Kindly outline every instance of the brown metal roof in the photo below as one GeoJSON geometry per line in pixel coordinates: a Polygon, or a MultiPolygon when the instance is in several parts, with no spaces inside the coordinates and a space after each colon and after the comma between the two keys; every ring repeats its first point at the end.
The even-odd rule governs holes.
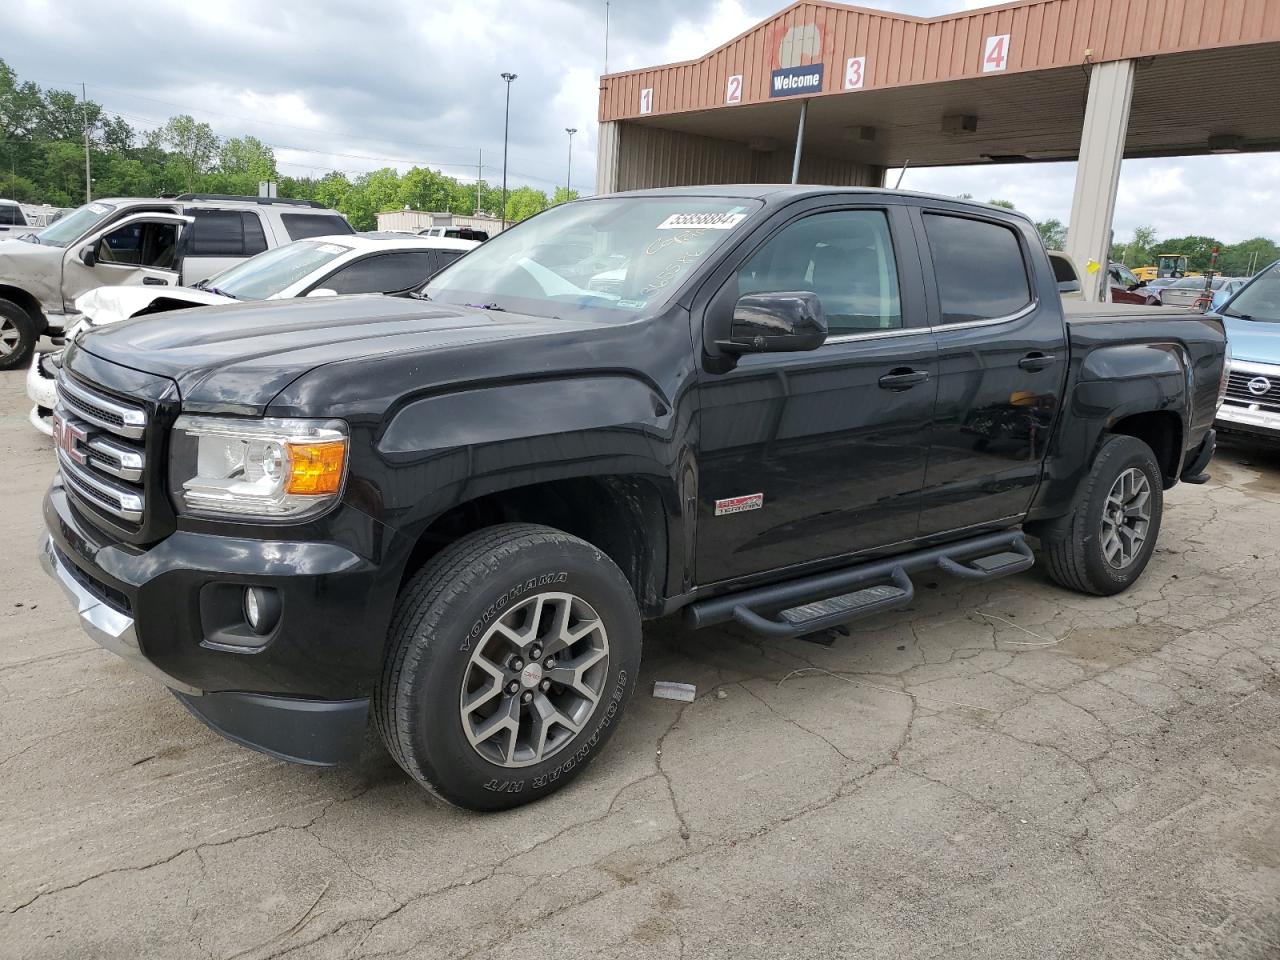
{"type": "Polygon", "coordinates": [[[1280,0],[1028,0],[927,19],[817,0],[802,0],[697,60],[604,76],[601,81],[599,118],[602,122],[640,117],[641,90],[652,89],[651,117],[723,108],[729,111],[770,101],[770,75],[783,64],[782,42],[802,28],[805,40],[800,51],[791,46],[787,60],[823,64],[824,78],[819,98],[848,92],[851,98],[868,91],[969,79],[987,80],[1013,74],[1052,70],[1100,61],[1159,56],[1241,45],[1280,42],[1280,0]],[[987,37],[1009,35],[1007,66],[1003,71],[984,74],[982,61],[987,37]],[[866,56],[865,83],[861,91],[842,90],[847,58],[866,56]],[[741,104],[726,104],[726,83],[735,74],[743,77],[741,104]]]}

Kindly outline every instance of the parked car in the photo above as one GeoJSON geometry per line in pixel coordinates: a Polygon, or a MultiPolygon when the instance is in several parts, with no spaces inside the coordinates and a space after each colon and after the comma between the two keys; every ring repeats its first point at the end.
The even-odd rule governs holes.
{"type": "Polygon", "coordinates": [[[1219,288],[1213,291],[1211,299],[1207,309],[1213,312],[1217,312],[1248,282],[1248,278],[1229,278],[1219,288]]]}
{"type": "MultiPolygon", "coordinates": [[[[474,241],[406,236],[339,235],[298,241],[263,252],[191,287],[98,287],[76,299],[79,318],[68,331],[69,336],[134,317],[200,306],[311,296],[368,293],[393,293],[415,287],[479,244],[474,241]]],[[[57,374],[61,364],[61,352],[38,354],[27,374],[27,394],[34,404],[28,418],[39,431],[52,436],[57,374]]]]}
{"type": "Polygon", "coordinates": [[[353,232],[348,222],[336,212],[308,201],[189,194],[163,199],[104,199],[87,204],[43,229],[14,239],[0,240],[0,369],[18,368],[28,360],[41,334],[58,340],[75,317],[74,300],[86,291],[105,285],[137,284],[157,286],[192,285],[256,254],[299,239],[353,232]]]}
{"type": "Polygon", "coordinates": [[[1139,279],[1124,263],[1112,262],[1108,269],[1111,301],[1117,303],[1129,303],[1149,305],[1160,305],[1161,298],[1159,293],[1148,288],[1147,282],[1139,279]]]}
{"type": "Polygon", "coordinates": [[[59,473],[46,497],[42,560],[94,638],[167,684],[192,712],[225,736],[280,757],[325,765],[357,756],[370,718],[394,758],[415,779],[452,803],[488,811],[543,798],[579,775],[617,729],[639,678],[642,621],[682,611],[692,628],[732,622],[762,637],[800,637],[914,601],[913,577],[944,571],[978,583],[1028,569],[1037,537],[1049,576],[1070,589],[1110,596],[1136,583],[1157,545],[1165,490],[1180,481],[1205,482],[1225,362],[1222,321],[1153,307],[1064,302],[1033,222],[1016,212],[947,198],[866,189],[751,185],[677,188],[610,195],[558,205],[496,236],[430,280],[415,297],[354,297],[239,304],[193,313],[185,324],[147,317],[79,336],[63,357],[56,422],[59,473]],[[558,271],[587,275],[616,256],[624,275],[610,290],[590,291],[558,271]],[[589,270],[558,258],[580,239],[589,270]]]}
{"type": "Polygon", "coordinates": [[[1222,429],[1280,441],[1280,260],[1266,268],[1249,281],[1217,311],[1224,320],[1230,344],[1229,374],[1225,400],[1218,414],[1217,425],[1222,429]]]}
{"type": "Polygon", "coordinates": [[[419,230],[417,236],[461,239],[482,242],[489,239],[489,233],[485,230],[466,227],[450,227],[438,226],[419,230]]]}
{"type": "Polygon", "coordinates": [[[1218,276],[1209,279],[1204,276],[1182,277],[1163,289],[1161,296],[1163,305],[1187,308],[1194,307],[1199,299],[1206,296],[1206,289],[1209,296],[1223,288],[1223,286],[1235,279],[1218,276]]]}
{"type": "Polygon", "coordinates": [[[15,201],[7,199],[0,199],[0,238],[13,237],[33,231],[35,225],[28,219],[22,206],[15,201]]]}

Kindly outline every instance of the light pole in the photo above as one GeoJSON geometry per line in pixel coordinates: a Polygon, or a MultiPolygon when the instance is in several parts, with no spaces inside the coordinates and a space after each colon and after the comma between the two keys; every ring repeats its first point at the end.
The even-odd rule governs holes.
{"type": "Polygon", "coordinates": [[[566,178],[566,202],[570,199],[569,194],[571,190],[572,150],[572,141],[573,135],[577,132],[577,128],[565,128],[569,138],[568,155],[568,164],[566,178]]]}
{"type": "Polygon", "coordinates": [[[509,124],[509,112],[511,83],[518,77],[515,73],[505,72],[500,75],[506,83],[506,103],[504,125],[503,176],[502,199],[502,228],[504,231],[507,224],[507,167],[509,124]]]}

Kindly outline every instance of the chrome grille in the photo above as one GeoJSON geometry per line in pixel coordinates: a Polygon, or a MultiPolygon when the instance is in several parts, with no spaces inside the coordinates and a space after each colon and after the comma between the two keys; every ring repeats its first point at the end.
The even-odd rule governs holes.
{"type": "Polygon", "coordinates": [[[82,500],[97,509],[131,523],[140,524],[145,514],[144,475],[146,463],[143,441],[147,424],[146,410],[140,405],[110,397],[70,378],[64,371],[57,379],[58,404],[54,414],[54,435],[60,470],[66,486],[82,500]]]}
{"type": "Polygon", "coordinates": [[[1272,409],[1280,409],[1280,375],[1273,374],[1267,375],[1233,371],[1229,375],[1226,396],[1227,400],[1238,403],[1257,404],[1261,407],[1272,409]],[[1269,384],[1265,390],[1256,393],[1248,387],[1252,383],[1260,387],[1263,380],[1269,384]]]}

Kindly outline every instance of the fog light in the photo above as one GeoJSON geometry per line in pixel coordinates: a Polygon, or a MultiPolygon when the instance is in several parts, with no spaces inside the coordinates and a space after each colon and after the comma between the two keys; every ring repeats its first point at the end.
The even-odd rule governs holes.
{"type": "Polygon", "coordinates": [[[278,592],[272,588],[254,587],[247,587],[244,594],[244,613],[246,621],[256,634],[263,635],[269,634],[277,624],[280,614],[280,601],[278,592]]]}

